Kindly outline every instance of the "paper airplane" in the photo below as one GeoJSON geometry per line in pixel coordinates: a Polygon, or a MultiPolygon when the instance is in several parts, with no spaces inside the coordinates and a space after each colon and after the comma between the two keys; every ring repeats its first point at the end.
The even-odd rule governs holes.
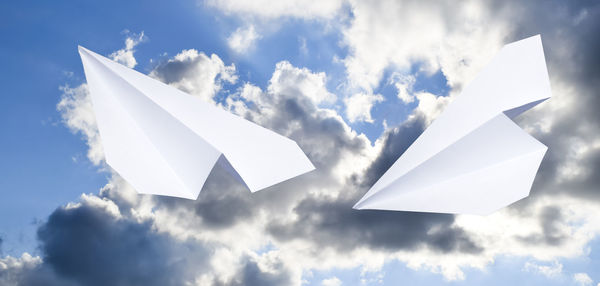
{"type": "Polygon", "coordinates": [[[140,193],[196,199],[209,174],[217,162],[232,172],[253,192],[263,189],[314,169],[313,165],[294,141],[194,97],[88,50],[83,47],[79,48],[107,163],[140,193]]]}
{"type": "Polygon", "coordinates": [[[528,196],[533,181],[547,148],[517,126],[511,119],[551,97],[550,85],[540,35],[505,45],[481,72],[384,174],[353,208],[358,209],[369,209],[466,214],[487,214],[528,196]]]}

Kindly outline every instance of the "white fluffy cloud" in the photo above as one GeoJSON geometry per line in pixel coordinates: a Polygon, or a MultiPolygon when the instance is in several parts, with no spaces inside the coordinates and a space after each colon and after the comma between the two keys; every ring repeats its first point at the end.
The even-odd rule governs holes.
{"type": "Polygon", "coordinates": [[[334,277],[329,278],[322,280],[321,285],[324,286],[340,286],[342,285],[342,281],[338,278],[334,276],[334,277]]]}
{"type": "Polygon", "coordinates": [[[409,71],[416,63],[423,72],[430,73],[442,69],[448,80],[450,86],[461,84],[470,79],[494,54],[501,45],[507,32],[504,24],[493,22],[490,11],[480,1],[469,1],[445,4],[433,1],[390,1],[375,2],[351,1],[354,17],[347,29],[343,30],[344,42],[350,49],[349,55],[344,59],[350,83],[365,90],[371,90],[380,84],[385,69],[390,67],[402,71],[409,71]]]}
{"type": "Polygon", "coordinates": [[[590,276],[586,273],[576,273],[573,275],[573,279],[576,284],[584,286],[592,285],[593,281],[590,276]]]}
{"type": "MultiPolygon", "coordinates": [[[[334,16],[343,11],[342,7],[347,6],[352,12],[349,25],[342,25],[343,45],[348,47],[349,53],[342,61],[346,67],[347,79],[347,92],[348,102],[363,102],[372,103],[380,97],[373,92],[381,83],[386,69],[396,70],[386,81],[394,84],[398,91],[398,97],[405,103],[413,102],[416,98],[413,93],[414,76],[409,73],[414,66],[418,66],[418,72],[429,74],[441,70],[446,77],[450,86],[459,88],[471,79],[480,70],[502,45],[509,32],[508,25],[490,16],[495,12],[479,1],[470,1],[448,4],[431,1],[399,1],[389,0],[374,2],[333,0],[316,2],[304,1],[279,1],[267,4],[260,1],[240,1],[236,0],[218,1],[206,1],[206,3],[227,13],[233,13],[244,19],[250,16],[268,20],[275,20],[282,17],[313,18],[337,20],[334,16]]],[[[370,117],[371,104],[366,106],[351,106],[347,113],[351,121],[373,121],[370,117]]],[[[227,39],[231,47],[246,47],[244,39],[251,39],[252,29],[239,29],[227,39]]]]}
{"type": "Polygon", "coordinates": [[[526,271],[539,273],[550,278],[554,278],[562,274],[563,269],[563,265],[556,261],[554,261],[550,264],[540,264],[533,262],[526,262],[523,269],[526,271]]]}
{"type": "Polygon", "coordinates": [[[19,275],[23,272],[34,268],[42,263],[42,259],[37,256],[33,256],[28,253],[24,253],[19,257],[14,257],[8,256],[4,257],[0,257],[0,284],[5,285],[16,285],[20,279],[19,275]],[[2,273],[9,270],[11,272],[2,273]]]}
{"type": "MultiPolygon", "coordinates": [[[[511,255],[523,257],[531,257],[540,261],[554,263],[549,266],[537,268],[542,274],[558,274],[563,266],[552,262],[559,258],[571,258],[586,255],[587,247],[591,240],[600,234],[600,224],[592,218],[598,214],[598,203],[565,196],[559,197],[539,197],[529,200],[522,210],[507,208],[485,217],[462,215],[457,217],[455,223],[473,235],[475,241],[484,246],[486,250],[477,257],[473,257],[472,262],[476,265],[485,266],[485,260],[492,261],[497,255],[511,255]]],[[[532,264],[531,269],[536,268],[532,264]]]]}
{"type": "Polygon", "coordinates": [[[316,105],[323,103],[332,103],[336,100],[336,96],[328,91],[326,87],[327,78],[324,72],[313,73],[306,68],[299,68],[292,66],[288,61],[283,61],[276,64],[275,70],[270,81],[269,92],[278,94],[297,95],[302,95],[307,97],[316,105]]]}
{"type": "Polygon", "coordinates": [[[143,31],[139,34],[132,34],[126,38],[125,43],[125,47],[110,54],[109,57],[113,60],[122,64],[130,68],[134,68],[137,64],[137,62],[134,56],[134,48],[140,43],[147,39],[146,38],[143,31]]]}
{"type": "Polygon", "coordinates": [[[418,92],[414,95],[418,100],[419,102],[412,115],[409,116],[409,118],[416,115],[424,117],[426,125],[429,125],[436,117],[442,113],[445,107],[451,100],[451,98],[437,96],[433,94],[426,92],[418,92]]]}
{"type": "Polygon", "coordinates": [[[249,50],[260,37],[260,36],[256,31],[254,25],[250,25],[244,28],[241,27],[237,29],[228,37],[227,42],[230,48],[237,53],[243,53],[249,50]]]}
{"type": "Polygon", "coordinates": [[[373,106],[377,103],[384,101],[384,97],[379,94],[357,93],[353,95],[344,99],[344,103],[346,107],[346,115],[350,122],[363,121],[371,123],[373,122],[371,115],[371,110],[373,106]]]}
{"type": "Polygon", "coordinates": [[[104,155],[94,114],[86,83],[81,85],[73,88],[68,86],[64,86],[59,89],[62,91],[61,99],[57,105],[57,109],[60,113],[64,123],[73,133],[77,133],[82,135],[88,146],[87,158],[95,165],[100,165],[104,159],[104,155]]]}

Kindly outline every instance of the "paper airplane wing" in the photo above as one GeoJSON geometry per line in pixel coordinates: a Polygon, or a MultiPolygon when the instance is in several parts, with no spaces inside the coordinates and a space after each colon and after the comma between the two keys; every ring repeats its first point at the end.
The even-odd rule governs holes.
{"type": "Polygon", "coordinates": [[[138,192],[195,199],[216,162],[221,161],[231,166],[252,192],[260,190],[314,169],[312,164],[294,141],[178,90],[81,47],[79,48],[89,88],[107,163],[134,187],[138,192]]]}
{"type": "Polygon", "coordinates": [[[540,36],[536,36],[505,46],[486,68],[464,90],[372,187],[354,207],[358,209],[379,209],[430,212],[486,214],[527,196],[540,163],[547,148],[528,135],[515,124],[510,119],[550,97],[550,88],[540,36]]]}

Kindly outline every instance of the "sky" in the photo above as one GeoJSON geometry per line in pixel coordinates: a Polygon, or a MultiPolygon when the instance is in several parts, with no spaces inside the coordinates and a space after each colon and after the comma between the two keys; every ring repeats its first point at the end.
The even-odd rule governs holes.
{"type": "Polygon", "coordinates": [[[305,1],[176,0],[172,1],[24,1],[0,2],[0,135],[0,285],[325,285],[600,285],[600,92],[600,5],[595,1],[365,1],[343,0],[305,1]],[[516,118],[517,124],[549,148],[532,187],[530,196],[488,216],[353,210],[352,206],[495,55],[504,44],[541,34],[552,90],[552,98],[516,118]],[[318,169],[253,194],[226,172],[215,167],[196,201],[139,194],[106,164],[77,48],[78,44],[296,141],[318,169]]]}

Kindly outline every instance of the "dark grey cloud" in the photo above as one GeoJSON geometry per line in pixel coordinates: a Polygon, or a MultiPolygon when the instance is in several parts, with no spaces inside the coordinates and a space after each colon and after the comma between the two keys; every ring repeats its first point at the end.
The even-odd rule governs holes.
{"type": "MultiPolygon", "coordinates": [[[[272,98],[272,106],[277,112],[269,115],[268,120],[260,122],[263,126],[283,134],[295,140],[306,153],[318,170],[323,170],[328,171],[340,161],[343,151],[360,153],[365,147],[365,141],[357,137],[352,136],[344,127],[342,122],[338,119],[327,114],[321,114],[314,105],[308,98],[298,94],[294,95],[282,94],[272,98]],[[301,128],[294,128],[294,126],[301,126],[301,128]]],[[[248,117],[251,121],[254,117],[249,113],[248,117]]],[[[260,110],[255,110],[256,113],[260,114],[260,110]]]]}
{"type": "Polygon", "coordinates": [[[291,278],[289,274],[284,268],[282,263],[280,263],[274,272],[265,272],[260,269],[257,263],[253,261],[248,261],[245,265],[240,273],[240,277],[231,285],[239,285],[258,286],[265,285],[263,286],[276,285],[291,285],[291,278]]]}
{"type": "Polygon", "coordinates": [[[397,250],[414,249],[421,246],[426,246],[441,252],[457,252],[476,253],[482,251],[481,247],[477,246],[462,229],[451,226],[454,220],[454,215],[426,213],[381,211],[366,210],[360,211],[351,208],[355,201],[334,200],[334,201],[316,197],[303,200],[295,209],[299,218],[292,223],[274,221],[267,229],[276,238],[284,241],[298,239],[312,241],[320,247],[328,247],[343,251],[366,247],[393,251],[397,250]]]}
{"type": "Polygon", "coordinates": [[[165,234],[157,233],[152,227],[150,222],[139,223],[134,220],[123,218],[118,220],[104,209],[88,204],[72,208],[59,208],[52,213],[45,224],[39,228],[38,233],[44,266],[48,266],[60,276],[83,285],[181,285],[193,278],[204,264],[207,253],[201,243],[193,241],[185,242],[177,241],[165,234]]]}
{"type": "Polygon", "coordinates": [[[203,228],[216,229],[228,228],[238,223],[247,221],[252,219],[259,209],[256,205],[257,201],[243,183],[239,181],[217,164],[211,172],[197,200],[191,200],[168,197],[156,197],[157,206],[164,206],[170,209],[176,209],[193,210],[193,215],[185,219],[196,220],[203,228]]]}
{"type": "Polygon", "coordinates": [[[0,267],[0,285],[5,286],[16,286],[20,285],[33,286],[76,286],[77,284],[72,281],[60,277],[46,264],[39,262],[39,260],[25,253],[22,257],[18,258],[4,257],[0,257],[0,260],[4,267],[0,267]]]}
{"type": "Polygon", "coordinates": [[[364,187],[369,187],[373,185],[392,165],[408,148],[420,135],[425,129],[425,122],[423,118],[419,116],[407,121],[400,125],[387,131],[384,135],[384,145],[381,152],[371,165],[367,170],[362,178],[361,177],[364,187]]]}
{"type": "Polygon", "coordinates": [[[540,214],[539,218],[540,224],[542,228],[542,234],[535,234],[518,238],[524,243],[529,244],[537,245],[544,244],[551,246],[560,246],[564,241],[568,239],[568,235],[562,231],[559,225],[564,219],[560,208],[556,206],[549,206],[544,208],[540,214]]]}
{"type": "Polygon", "coordinates": [[[365,149],[366,141],[351,135],[339,119],[320,112],[309,99],[300,94],[289,95],[285,94],[265,95],[272,101],[268,102],[276,112],[266,115],[256,108],[252,108],[250,112],[243,114],[246,118],[279,133],[284,134],[297,142],[316,167],[314,171],[281,183],[259,192],[251,194],[247,188],[233,176],[227,172],[217,164],[213,169],[196,201],[165,197],[157,197],[156,201],[160,205],[175,209],[181,208],[194,210],[195,217],[189,217],[190,221],[196,219],[202,226],[215,229],[231,227],[236,224],[250,220],[261,210],[268,210],[275,213],[292,208],[297,198],[305,195],[308,187],[319,187],[324,188],[338,184],[332,177],[332,170],[344,156],[344,152],[351,153],[358,153],[365,149]]]}
{"type": "MultiPolygon", "coordinates": [[[[550,148],[542,164],[532,191],[533,195],[545,195],[559,193],[600,200],[600,176],[598,172],[600,165],[600,150],[595,150],[578,159],[575,165],[585,171],[586,175],[569,179],[557,180],[560,176],[560,169],[578,146],[575,139],[590,143],[595,139],[596,134],[600,134],[600,115],[597,111],[600,107],[600,35],[600,3],[596,1],[575,1],[571,2],[557,1],[519,1],[507,2],[496,2],[498,14],[514,23],[516,27],[511,36],[513,41],[536,34],[541,34],[549,72],[553,86],[553,94],[556,98],[560,97],[571,96],[572,102],[547,115],[553,117],[555,123],[549,133],[532,134],[550,148]],[[567,85],[573,92],[568,95],[560,94],[559,82],[567,85]]],[[[522,123],[539,121],[541,118],[533,118],[531,113],[526,113],[518,120],[522,123]]]]}
{"type": "Polygon", "coordinates": [[[352,209],[353,205],[380,176],[388,169],[422,132],[424,128],[424,122],[422,118],[416,117],[401,125],[386,132],[384,136],[384,145],[381,152],[368,169],[364,176],[360,173],[350,180],[341,197],[335,200],[317,197],[309,197],[301,201],[294,209],[299,218],[292,224],[285,222],[274,221],[268,227],[268,231],[276,238],[282,240],[304,239],[309,240],[322,247],[331,247],[341,251],[345,251],[360,247],[367,247],[390,250],[410,249],[421,246],[426,246],[442,252],[449,252],[453,251],[473,253],[481,251],[481,247],[477,246],[462,229],[452,226],[455,215],[426,213],[381,211],[364,210],[360,211],[352,209]]]}
{"type": "Polygon", "coordinates": [[[269,265],[276,271],[264,271],[261,269],[256,261],[250,258],[245,258],[246,261],[243,266],[238,271],[232,281],[226,282],[214,281],[214,286],[260,286],[293,285],[292,278],[290,273],[280,261],[274,265],[269,265]]]}
{"type": "Polygon", "coordinates": [[[164,83],[168,84],[180,81],[182,78],[186,78],[198,62],[203,60],[203,57],[199,57],[194,60],[182,61],[168,61],[160,63],[153,71],[152,75],[164,83]]]}
{"type": "MultiPolygon", "coordinates": [[[[549,148],[534,181],[530,196],[510,206],[508,210],[524,216],[530,215],[530,211],[539,196],[550,196],[563,195],[581,197],[600,201],[600,150],[589,151],[583,158],[569,159],[578,148],[577,141],[588,144],[600,133],[600,115],[597,111],[600,107],[600,38],[600,4],[596,1],[494,1],[492,10],[496,11],[495,16],[513,24],[514,28],[506,41],[511,42],[537,34],[541,34],[553,95],[549,102],[543,104],[552,104],[562,97],[570,99],[550,113],[539,114],[534,111],[527,112],[517,118],[517,123],[521,125],[534,125],[547,119],[545,116],[552,117],[553,125],[549,132],[535,132],[531,134],[549,148]],[[576,160],[571,164],[588,174],[565,179],[561,174],[561,170],[569,160],[576,160]],[[564,86],[571,90],[570,94],[565,94],[564,86]]],[[[543,233],[517,237],[524,244],[558,247],[569,239],[559,226],[566,220],[559,205],[544,208],[538,218],[543,233]]]]}
{"type": "Polygon", "coordinates": [[[292,206],[286,203],[297,203],[297,198],[305,196],[308,188],[339,188],[339,184],[334,177],[333,170],[347,154],[359,154],[365,150],[367,141],[350,133],[340,119],[329,114],[321,111],[306,97],[299,94],[283,94],[275,95],[267,94],[271,102],[272,109],[278,111],[267,115],[263,114],[257,108],[245,116],[252,121],[253,117],[261,116],[259,124],[295,140],[317,169],[311,172],[269,188],[262,192],[252,194],[270,207],[277,207],[283,205],[292,209],[292,206]]]}
{"type": "MultiPolygon", "coordinates": [[[[455,216],[435,214],[407,212],[363,211],[352,210],[352,204],[378,179],[424,130],[424,119],[418,116],[385,133],[382,151],[364,174],[356,174],[343,189],[341,199],[334,201],[305,196],[309,187],[327,186],[331,180],[333,167],[337,165],[346,152],[353,153],[362,152],[368,143],[348,132],[343,123],[337,118],[321,113],[309,99],[301,94],[267,94],[269,107],[276,111],[265,114],[253,105],[245,117],[265,127],[290,137],[296,141],[318,169],[311,173],[251,195],[245,187],[216,165],[197,201],[193,201],[162,197],[157,201],[170,208],[194,209],[194,216],[185,219],[196,220],[205,228],[225,228],[253,219],[259,210],[277,213],[277,207],[293,208],[300,218],[291,225],[273,219],[267,227],[267,231],[276,238],[283,241],[293,239],[308,239],[320,247],[332,247],[341,251],[362,247],[392,250],[408,249],[419,246],[426,246],[441,252],[463,252],[472,253],[482,251],[481,247],[475,244],[462,229],[452,226],[455,216]]],[[[331,187],[340,188],[337,184],[331,187]]]]}

